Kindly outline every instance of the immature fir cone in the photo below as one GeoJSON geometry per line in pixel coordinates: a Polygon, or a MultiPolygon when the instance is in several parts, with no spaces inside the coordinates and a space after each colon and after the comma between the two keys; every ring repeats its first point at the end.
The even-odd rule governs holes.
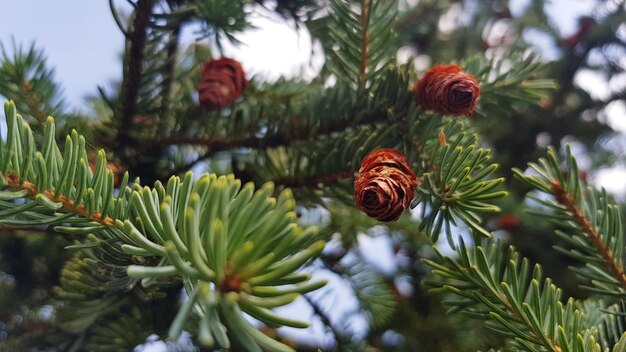
{"type": "Polygon", "coordinates": [[[377,149],[368,154],[363,160],[357,177],[354,182],[355,188],[355,200],[358,209],[376,220],[384,222],[397,220],[405,209],[409,207],[419,180],[411,169],[406,156],[401,152],[395,149],[377,149]]]}
{"type": "Polygon", "coordinates": [[[199,100],[201,106],[205,109],[213,109],[225,107],[241,95],[247,83],[243,69],[240,63],[232,59],[226,58],[214,60],[205,63],[203,70],[202,79],[198,86],[199,100]]]}
{"type": "Polygon", "coordinates": [[[461,71],[461,68],[457,65],[437,65],[428,70],[421,79],[417,81],[414,92],[417,103],[426,109],[431,110],[444,115],[472,115],[480,95],[480,89],[478,81],[470,74],[461,71]]]}

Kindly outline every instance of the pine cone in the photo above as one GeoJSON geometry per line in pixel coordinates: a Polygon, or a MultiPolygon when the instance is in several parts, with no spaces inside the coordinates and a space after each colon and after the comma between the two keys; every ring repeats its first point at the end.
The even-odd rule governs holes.
{"type": "Polygon", "coordinates": [[[204,64],[202,76],[202,80],[198,86],[199,100],[201,106],[205,109],[213,109],[226,107],[228,105],[241,95],[247,83],[243,69],[240,63],[232,59],[226,58],[216,60],[212,60],[204,64]]]}
{"type": "Polygon", "coordinates": [[[383,222],[393,221],[397,220],[405,209],[409,207],[419,180],[411,169],[406,156],[398,150],[392,149],[378,149],[373,151],[363,159],[359,173],[354,182],[355,188],[355,197],[357,208],[371,217],[383,222]]]}
{"type": "Polygon", "coordinates": [[[457,65],[437,65],[428,70],[422,78],[417,81],[414,93],[416,98],[417,103],[427,110],[432,110],[438,113],[446,115],[472,115],[480,95],[480,89],[478,81],[470,74],[461,71],[461,68],[457,65]]]}

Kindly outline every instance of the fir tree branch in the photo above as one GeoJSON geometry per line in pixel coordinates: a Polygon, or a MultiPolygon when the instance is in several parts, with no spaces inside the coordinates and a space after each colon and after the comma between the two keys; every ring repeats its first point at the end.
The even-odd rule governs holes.
{"type": "Polygon", "coordinates": [[[141,82],[141,75],[144,58],[144,51],[147,39],[147,30],[155,0],[138,0],[134,11],[133,22],[127,37],[127,48],[124,60],[124,73],[119,96],[121,105],[120,108],[120,122],[118,130],[118,134],[121,145],[129,144],[131,140],[128,134],[129,129],[132,123],[132,118],[135,113],[137,98],[139,93],[141,82]]]}
{"type": "Polygon", "coordinates": [[[623,254],[626,246],[619,207],[610,203],[605,192],[598,192],[586,186],[580,176],[578,168],[569,148],[567,148],[566,169],[562,170],[554,148],[549,148],[546,158],[541,158],[538,163],[528,163],[536,174],[525,175],[521,170],[514,169],[514,175],[537,190],[553,197],[554,200],[542,198],[529,192],[528,196],[551,211],[530,209],[528,211],[566,227],[555,231],[556,235],[570,245],[570,249],[559,246],[555,247],[558,251],[571,257],[585,265],[571,269],[593,285],[585,288],[608,297],[624,297],[626,293],[626,276],[623,265],[623,254]]]}
{"type": "Polygon", "coordinates": [[[260,137],[254,134],[234,137],[228,136],[194,137],[171,137],[162,139],[155,143],[166,146],[169,145],[189,145],[207,147],[209,153],[205,156],[208,157],[218,152],[229,150],[236,148],[245,148],[262,149],[274,147],[288,146],[295,142],[321,138],[344,130],[349,127],[358,127],[372,125],[383,122],[388,121],[387,117],[383,114],[372,113],[371,115],[356,123],[349,121],[334,124],[322,130],[313,126],[310,130],[302,130],[292,134],[271,134],[260,137]]]}
{"type": "Polygon", "coordinates": [[[216,342],[226,348],[230,348],[229,335],[237,338],[246,350],[294,351],[288,347],[260,333],[243,318],[241,313],[245,312],[267,325],[278,326],[307,327],[306,323],[278,316],[269,309],[289,304],[299,295],[313,291],[325,285],[326,281],[310,282],[310,276],[296,273],[299,268],[318,256],[324,248],[324,241],[318,241],[316,227],[302,228],[296,224],[295,201],[288,188],[273,198],[274,186],[269,182],[256,191],[253,184],[243,185],[231,175],[218,177],[214,174],[205,174],[196,181],[190,171],[183,178],[173,177],[164,185],[158,182],[151,188],[134,185],[134,191],[127,187],[128,175],[124,178],[115,197],[113,173],[106,169],[105,151],[99,151],[95,171],[89,169],[84,137],[74,131],[67,137],[63,153],[55,142],[54,118],[47,119],[41,146],[36,143],[31,129],[16,112],[14,103],[6,103],[7,141],[0,140],[0,224],[12,226],[54,226],[55,231],[77,235],[86,235],[87,241],[72,247],[83,250],[83,258],[76,257],[62,279],[70,289],[59,292],[66,299],[82,300],[86,317],[70,322],[74,328],[81,331],[94,322],[105,308],[114,306],[101,298],[118,299],[116,293],[133,289],[139,281],[146,287],[168,280],[182,279],[189,298],[179,310],[170,327],[170,337],[177,338],[194,310],[204,322],[197,326],[201,342],[212,347],[216,342]],[[84,300],[94,296],[98,307],[84,300]],[[99,248],[98,255],[89,249],[99,248]]]}
{"type": "Polygon", "coordinates": [[[451,292],[457,296],[455,300],[444,302],[451,307],[450,312],[461,312],[472,318],[486,320],[485,327],[493,332],[510,338],[514,345],[528,351],[537,351],[539,346],[553,352],[579,351],[584,343],[582,336],[585,328],[582,324],[583,314],[571,298],[565,303],[561,303],[561,290],[556,287],[550,279],[543,279],[541,267],[536,264],[532,270],[527,259],[521,257],[513,247],[504,248],[505,244],[501,241],[495,243],[487,239],[482,245],[468,246],[461,239],[457,258],[447,257],[436,251],[443,263],[439,264],[427,259],[422,260],[434,269],[433,273],[440,277],[441,281],[431,282],[439,290],[451,292]]]}
{"type": "Polygon", "coordinates": [[[48,114],[54,114],[60,116],[64,115],[64,101],[60,94],[59,85],[54,80],[54,70],[47,69],[46,58],[42,51],[37,49],[33,43],[27,50],[13,42],[13,52],[11,56],[1,41],[0,43],[0,94],[9,99],[14,100],[19,108],[26,112],[40,123],[44,123],[48,114]]]}
{"type": "Polygon", "coordinates": [[[370,19],[369,14],[370,7],[369,0],[361,0],[361,11],[359,21],[360,21],[361,37],[361,60],[360,64],[358,86],[358,90],[361,94],[365,91],[368,75],[369,51],[369,45],[368,28],[370,19]]]}
{"type": "Polygon", "coordinates": [[[397,1],[361,0],[357,2],[346,0],[334,0],[329,2],[328,35],[332,41],[327,52],[329,57],[328,64],[329,69],[335,73],[337,78],[350,83],[359,94],[364,93],[369,83],[371,87],[378,83],[376,79],[383,75],[384,69],[393,59],[391,53],[395,52],[395,40],[396,35],[393,24],[396,18],[398,5],[397,1]]]}
{"type": "Polygon", "coordinates": [[[308,138],[304,136],[298,136],[288,137],[275,135],[264,137],[258,137],[253,134],[248,136],[234,137],[224,137],[220,136],[210,137],[175,137],[162,139],[158,143],[162,145],[190,145],[207,147],[209,152],[206,157],[210,156],[215,153],[236,148],[246,148],[263,149],[269,147],[273,147],[287,145],[291,142],[308,138]]]}
{"type": "Polygon", "coordinates": [[[171,31],[167,47],[167,51],[166,62],[163,69],[163,76],[161,96],[161,100],[160,102],[161,106],[160,117],[163,119],[168,117],[171,103],[171,93],[174,76],[174,72],[176,65],[176,60],[178,48],[179,36],[181,28],[181,24],[177,23],[171,31]]]}
{"type": "Polygon", "coordinates": [[[606,266],[617,280],[622,288],[626,291],[626,274],[623,267],[616,259],[614,255],[591,222],[577,205],[572,194],[566,191],[562,184],[552,181],[550,185],[557,201],[566,208],[567,212],[569,212],[573,219],[580,227],[582,232],[586,234],[590,244],[596,249],[604,261],[606,266]]]}
{"type": "Polygon", "coordinates": [[[40,123],[44,123],[46,119],[46,115],[41,108],[40,102],[29,80],[27,78],[21,82],[21,89],[26,95],[27,99],[26,103],[29,107],[29,111],[40,123]]]}
{"type": "Polygon", "coordinates": [[[354,176],[354,170],[346,170],[344,171],[340,171],[327,175],[321,175],[309,178],[284,177],[274,180],[275,183],[287,187],[291,188],[310,187],[316,187],[320,185],[329,185],[334,184],[344,179],[353,178],[354,176]]]}
{"type": "MultiPolygon", "coordinates": [[[[557,352],[562,352],[561,347],[542,331],[538,329],[534,326],[529,326],[528,330],[534,338],[538,341],[545,341],[546,347],[551,348],[552,351],[557,352]]],[[[520,321],[524,320],[523,311],[521,312],[513,305],[511,303],[505,295],[501,293],[500,298],[506,309],[515,319],[520,321]]]]}
{"type": "Polygon", "coordinates": [[[54,190],[50,189],[43,190],[39,190],[35,184],[14,173],[8,173],[5,176],[7,182],[6,186],[8,190],[14,191],[18,191],[22,190],[27,192],[28,196],[35,199],[40,193],[47,197],[50,201],[62,204],[61,209],[67,213],[71,213],[78,216],[91,219],[90,220],[106,226],[115,226],[115,221],[109,216],[104,216],[98,211],[90,212],[83,203],[76,204],[74,200],[60,194],[56,194],[54,190]]]}

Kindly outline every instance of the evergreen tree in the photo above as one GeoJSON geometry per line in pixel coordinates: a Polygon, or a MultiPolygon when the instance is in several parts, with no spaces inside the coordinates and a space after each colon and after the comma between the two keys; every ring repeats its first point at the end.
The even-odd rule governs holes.
{"type": "Polygon", "coordinates": [[[0,343],[2,350],[130,351],[153,334],[174,341],[187,331],[197,349],[247,351],[457,351],[626,351],[624,236],[620,208],[605,191],[591,188],[566,142],[586,147],[595,167],[620,156],[591,150],[612,132],[601,117],[605,104],[625,98],[623,86],[601,101],[573,81],[580,70],[593,70],[609,77],[624,72],[624,2],[597,0],[595,16],[580,18],[578,32],[564,38],[547,18],[543,1],[532,1],[521,13],[511,14],[507,1],[289,0],[242,2],[226,0],[128,0],[129,16],[111,0],[111,12],[126,41],[121,79],[112,90],[99,89],[88,114],[69,111],[42,52],[34,46],[1,47],[0,93],[10,101],[5,104],[6,138],[0,142],[0,343]],[[310,33],[323,47],[327,60],[314,80],[281,78],[273,83],[247,74],[236,60],[222,57],[221,47],[250,26],[249,15],[261,6],[310,33]],[[364,235],[381,239],[394,249],[392,274],[378,269],[375,254],[362,250],[364,235]],[[281,327],[304,328],[319,321],[333,340],[319,345],[294,339],[281,327]],[[532,53],[528,30],[551,37],[562,56],[551,63],[532,53]],[[341,322],[336,317],[338,291],[350,291],[359,307],[341,322]],[[210,45],[183,46],[181,30],[195,23],[210,45]],[[314,313],[310,322],[288,317],[297,300],[314,313]],[[354,317],[365,318],[367,327],[359,331],[349,326],[354,317]],[[408,51],[422,60],[406,63],[398,58],[408,51]],[[537,135],[550,138],[553,148],[537,143],[537,135]],[[201,166],[210,171],[204,175],[188,171],[201,166]]]}

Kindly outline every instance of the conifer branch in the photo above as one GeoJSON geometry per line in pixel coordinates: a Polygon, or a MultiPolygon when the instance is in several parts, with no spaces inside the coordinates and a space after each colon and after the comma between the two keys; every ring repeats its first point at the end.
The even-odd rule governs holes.
{"type": "MultiPolygon", "coordinates": [[[[113,173],[108,169],[104,151],[99,152],[94,172],[88,166],[84,137],[74,131],[67,137],[63,153],[56,143],[53,118],[47,119],[41,146],[36,143],[31,129],[16,112],[14,103],[6,103],[7,142],[0,140],[0,224],[12,226],[54,225],[57,232],[87,236],[87,241],[72,247],[83,250],[84,258],[76,257],[61,279],[70,290],[61,289],[59,294],[67,299],[84,300],[95,296],[96,306],[78,311],[92,324],[110,304],[103,298],[116,299],[116,293],[133,289],[140,279],[142,286],[148,287],[164,279],[183,279],[189,299],[184,303],[170,327],[170,337],[177,338],[192,311],[200,314],[199,334],[203,343],[210,346],[215,344],[213,335],[221,346],[230,347],[229,335],[243,341],[246,350],[258,350],[259,345],[271,351],[293,351],[286,346],[258,332],[241,315],[242,311],[271,326],[307,327],[306,323],[278,316],[269,309],[290,304],[297,296],[321,288],[326,281],[309,282],[310,276],[296,273],[299,268],[318,256],[324,247],[324,242],[318,240],[316,227],[302,228],[296,224],[295,201],[288,188],[273,198],[274,185],[268,182],[257,190],[251,183],[244,186],[231,175],[218,177],[214,174],[205,174],[196,181],[190,171],[183,178],[173,177],[164,185],[157,181],[153,188],[135,186],[133,191],[127,185],[129,176],[125,176],[115,197],[113,173]],[[97,256],[89,250],[95,247],[99,249],[97,256]],[[221,321],[218,310],[227,316],[221,321]]],[[[85,325],[80,317],[69,324],[83,332],[85,325]]]]}
{"type": "Polygon", "coordinates": [[[531,193],[527,195],[552,211],[529,209],[529,212],[546,217],[566,226],[564,230],[555,230],[556,234],[573,248],[568,249],[557,246],[557,250],[581,262],[584,266],[571,268],[578,274],[591,283],[594,287],[585,287],[594,292],[610,297],[624,297],[626,290],[626,276],[623,265],[623,255],[625,248],[626,237],[623,231],[621,215],[618,206],[610,203],[604,191],[598,192],[586,186],[580,176],[576,161],[567,147],[566,167],[563,171],[554,148],[549,148],[546,158],[541,158],[538,163],[528,164],[537,174],[526,175],[520,170],[514,169],[515,176],[539,191],[554,197],[554,200],[541,198],[531,193]]]}
{"type": "Polygon", "coordinates": [[[174,72],[176,65],[176,61],[181,24],[177,23],[171,31],[168,43],[166,48],[167,52],[165,64],[163,68],[163,76],[161,96],[161,102],[160,117],[163,119],[168,117],[171,104],[171,95],[172,85],[174,78],[174,72]]]}
{"type": "Polygon", "coordinates": [[[121,144],[126,146],[130,141],[128,132],[132,122],[132,118],[136,110],[136,104],[141,84],[141,76],[144,59],[144,51],[147,39],[147,28],[149,24],[155,0],[138,0],[133,15],[132,25],[127,37],[127,48],[124,60],[124,73],[119,96],[120,104],[120,122],[118,130],[118,134],[121,144]]]}
{"type": "Polygon", "coordinates": [[[54,79],[54,70],[47,68],[46,59],[43,52],[32,45],[27,49],[13,42],[13,52],[10,56],[4,45],[0,41],[0,95],[15,101],[18,107],[42,124],[46,121],[46,117],[51,114],[64,115],[64,102],[60,94],[60,87],[54,79]]]}
{"type": "Polygon", "coordinates": [[[550,279],[543,279],[541,267],[536,264],[532,270],[529,261],[521,256],[513,247],[504,248],[505,243],[486,240],[481,245],[467,246],[461,238],[457,258],[447,257],[438,252],[442,265],[426,259],[422,260],[434,269],[433,273],[440,277],[440,281],[429,282],[439,290],[448,291],[456,295],[456,299],[444,302],[451,307],[450,312],[460,312],[472,318],[486,320],[485,327],[494,332],[509,338],[516,347],[529,351],[537,351],[538,345],[552,352],[579,351],[584,344],[582,325],[583,314],[571,298],[565,303],[561,303],[561,290],[556,287],[550,279]]]}
{"type": "Polygon", "coordinates": [[[275,183],[287,187],[291,188],[310,187],[317,187],[320,185],[329,185],[334,184],[344,179],[353,178],[354,176],[354,170],[346,170],[332,173],[333,174],[314,176],[316,177],[304,178],[300,178],[289,176],[284,177],[274,180],[275,183]]]}
{"type": "Polygon", "coordinates": [[[361,59],[359,72],[358,89],[361,94],[365,91],[368,75],[369,53],[369,43],[368,28],[370,19],[369,14],[370,7],[369,0],[361,0],[360,26],[361,32],[361,59]]]}
{"type": "Polygon", "coordinates": [[[572,194],[566,191],[564,187],[560,183],[552,181],[550,185],[557,201],[564,206],[571,216],[574,222],[580,226],[582,232],[586,234],[590,244],[596,249],[604,261],[606,266],[617,280],[622,288],[626,291],[626,274],[623,267],[615,258],[614,254],[608,246],[603,240],[597,230],[583,212],[577,205],[572,194]]]}
{"type": "Polygon", "coordinates": [[[39,190],[35,184],[14,173],[8,173],[5,176],[7,182],[6,186],[8,190],[15,191],[26,191],[28,196],[34,199],[40,194],[42,194],[47,197],[50,201],[61,204],[61,209],[67,213],[71,213],[81,217],[88,218],[93,221],[105,226],[115,226],[115,221],[109,216],[103,216],[99,211],[90,212],[83,203],[76,204],[75,200],[69,198],[60,194],[56,194],[54,190],[50,189],[43,190],[39,190]]]}
{"type": "Polygon", "coordinates": [[[224,137],[220,136],[208,137],[194,137],[190,138],[182,137],[178,137],[166,138],[159,141],[160,145],[189,145],[207,147],[210,154],[206,155],[207,157],[218,152],[240,147],[243,148],[251,148],[260,149],[268,147],[274,147],[283,145],[287,145],[292,141],[305,139],[305,137],[297,135],[292,137],[288,137],[275,135],[264,137],[258,137],[253,134],[248,136],[234,137],[224,137]]]}
{"type": "Polygon", "coordinates": [[[165,146],[170,145],[189,145],[209,148],[206,158],[218,152],[238,148],[245,148],[262,149],[274,147],[288,146],[295,142],[306,141],[313,139],[318,139],[344,130],[348,127],[359,127],[373,125],[383,122],[388,121],[388,117],[380,113],[373,113],[361,119],[358,123],[349,120],[338,122],[326,128],[321,129],[317,127],[312,127],[307,130],[302,129],[295,133],[287,134],[270,134],[260,137],[254,134],[239,136],[221,136],[199,137],[170,137],[162,139],[155,143],[165,146]]]}
{"type": "MultiPolygon", "coordinates": [[[[532,326],[528,326],[528,330],[533,337],[538,341],[544,341],[545,345],[553,351],[556,352],[561,352],[563,351],[561,347],[542,331],[531,325],[532,326]]],[[[507,295],[501,294],[499,298],[500,298],[507,310],[516,320],[523,321],[524,319],[523,312],[518,311],[515,306],[511,304],[511,303],[506,296],[507,295]]]]}
{"type": "Polygon", "coordinates": [[[40,102],[35,91],[33,89],[32,85],[28,79],[24,79],[21,84],[21,89],[26,95],[27,102],[26,103],[29,107],[29,111],[40,123],[44,123],[46,119],[46,115],[40,106],[40,102]]]}

